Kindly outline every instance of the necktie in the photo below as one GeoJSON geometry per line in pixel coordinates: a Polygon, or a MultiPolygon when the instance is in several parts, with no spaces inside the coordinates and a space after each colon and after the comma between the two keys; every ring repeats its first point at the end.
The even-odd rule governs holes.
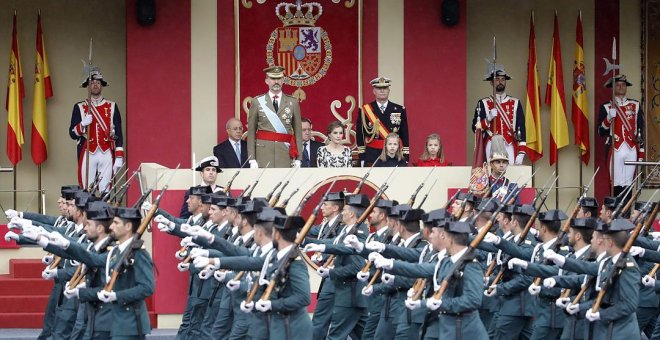
{"type": "Polygon", "coordinates": [[[386,108],[386,106],[384,105],[380,105],[380,109],[382,113],[384,113],[386,108]]]}
{"type": "Polygon", "coordinates": [[[273,97],[273,106],[276,112],[279,111],[278,98],[278,96],[276,95],[274,96],[273,97]]]}
{"type": "Polygon", "coordinates": [[[234,147],[235,153],[240,164],[241,162],[241,157],[240,142],[235,142],[234,147]]]}
{"type": "Polygon", "coordinates": [[[308,142],[304,142],[306,143],[303,143],[303,155],[302,159],[303,167],[310,167],[310,158],[307,146],[308,144],[308,142]]]}

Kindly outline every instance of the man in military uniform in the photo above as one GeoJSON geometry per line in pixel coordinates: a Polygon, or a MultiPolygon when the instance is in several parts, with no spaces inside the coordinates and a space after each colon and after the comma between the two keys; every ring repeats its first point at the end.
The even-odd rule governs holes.
{"type": "MultiPolygon", "coordinates": [[[[216,184],[218,174],[222,172],[217,156],[210,156],[201,160],[197,165],[194,170],[200,173],[202,181],[201,185],[210,187],[212,192],[222,192],[224,195],[224,188],[216,184]]],[[[188,203],[189,191],[185,191],[183,200],[179,215],[180,218],[185,219],[189,218],[192,215],[188,209],[188,203]]]]}
{"type": "Polygon", "coordinates": [[[505,93],[506,85],[506,81],[512,79],[501,65],[497,65],[496,70],[490,69],[484,81],[489,81],[494,88],[495,92],[495,99],[492,95],[479,100],[475,109],[472,125],[473,132],[479,129],[486,131],[486,156],[490,159],[491,149],[491,138],[495,135],[502,135],[506,142],[506,147],[509,163],[518,165],[522,164],[527,150],[526,145],[526,140],[525,119],[522,104],[519,99],[510,96],[505,93]]]}
{"type": "Polygon", "coordinates": [[[408,127],[406,109],[401,105],[394,103],[389,100],[390,87],[392,81],[384,77],[379,77],[374,79],[370,82],[373,88],[373,92],[375,97],[375,101],[363,105],[357,120],[356,133],[356,141],[358,148],[358,153],[364,166],[371,166],[381,154],[387,136],[391,133],[397,133],[400,137],[402,145],[402,149],[406,162],[409,158],[409,142],[408,127]]]}
{"type": "Polygon", "coordinates": [[[614,103],[610,101],[600,105],[598,120],[599,124],[598,132],[599,136],[608,138],[606,144],[608,148],[613,147],[608,153],[610,158],[608,162],[610,170],[610,178],[613,183],[613,195],[617,195],[631,185],[635,174],[636,167],[624,165],[624,161],[632,161],[643,160],[645,155],[644,146],[644,135],[645,127],[644,114],[640,102],[626,97],[627,87],[632,85],[627,79],[625,75],[619,75],[614,77],[614,86],[612,77],[606,82],[605,87],[610,88],[614,87],[614,103]]]}
{"type": "Polygon", "coordinates": [[[108,191],[112,174],[117,172],[124,164],[124,155],[122,125],[121,117],[118,106],[115,102],[105,99],[102,95],[103,87],[108,86],[99,69],[95,67],[89,77],[84,80],[80,87],[89,88],[92,104],[90,111],[87,100],[76,103],[73,108],[69,132],[71,138],[77,141],[78,169],[78,181],[80,185],[86,188],[92,184],[99,173],[99,191],[103,192],[108,191]],[[86,162],[88,158],[86,154],[89,150],[89,167],[86,162]],[[89,168],[89,174],[85,173],[89,168]]]}
{"type": "Polygon", "coordinates": [[[263,70],[266,74],[265,82],[269,88],[269,92],[255,97],[251,100],[248,116],[248,134],[247,139],[248,155],[254,155],[254,159],[249,160],[250,168],[265,167],[269,162],[271,167],[279,168],[295,166],[300,168],[302,153],[302,132],[300,107],[297,99],[282,92],[282,86],[284,82],[284,68],[280,66],[272,66],[263,70]]]}

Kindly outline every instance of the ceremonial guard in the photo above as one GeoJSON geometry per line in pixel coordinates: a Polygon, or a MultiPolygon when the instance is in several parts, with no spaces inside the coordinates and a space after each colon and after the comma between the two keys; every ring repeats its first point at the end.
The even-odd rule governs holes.
{"type": "MultiPolygon", "coordinates": [[[[213,193],[224,193],[224,187],[215,184],[219,173],[222,173],[217,157],[213,156],[209,156],[201,160],[197,165],[194,170],[200,173],[202,181],[201,186],[209,186],[213,193]]],[[[185,219],[189,218],[191,215],[188,209],[188,203],[189,191],[185,191],[182,204],[179,215],[180,218],[185,219]]]]}
{"type": "Polygon", "coordinates": [[[248,115],[248,125],[247,146],[249,155],[254,155],[254,159],[249,160],[250,168],[265,167],[269,162],[271,167],[279,168],[295,166],[300,168],[302,141],[301,112],[297,99],[282,92],[282,86],[284,82],[284,68],[280,66],[274,66],[263,69],[266,75],[265,82],[269,88],[269,92],[252,98],[248,115]]]}
{"type": "Polygon", "coordinates": [[[490,167],[490,174],[488,178],[489,182],[490,194],[498,199],[502,203],[506,204],[511,193],[517,188],[517,184],[511,181],[505,176],[510,162],[507,155],[506,142],[502,136],[497,135],[492,137],[491,142],[491,151],[489,159],[490,167]]]}
{"type": "Polygon", "coordinates": [[[357,120],[356,133],[356,143],[358,147],[358,153],[365,166],[371,166],[380,156],[385,145],[385,141],[388,135],[395,133],[399,135],[403,154],[407,162],[409,158],[409,139],[407,117],[406,110],[404,106],[394,103],[389,100],[390,87],[392,82],[390,79],[383,77],[373,79],[370,83],[373,88],[373,92],[375,97],[375,101],[363,105],[357,120]]]}
{"type": "Polygon", "coordinates": [[[69,131],[70,137],[77,141],[78,177],[79,184],[85,188],[91,186],[98,174],[99,183],[98,188],[101,193],[109,190],[111,177],[124,165],[124,155],[122,125],[121,115],[116,103],[107,99],[102,96],[103,87],[109,86],[98,68],[93,67],[88,77],[82,82],[81,87],[89,89],[89,99],[74,104],[69,131]],[[91,100],[91,110],[87,100],[91,100]],[[89,174],[85,173],[89,168],[89,174]]]}
{"type": "Polygon", "coordinates": [[[644,114],[640,102],[626,97],[627,87],[632,85],[627,79],[625,75],[617,75],[606,82],[605,87],[610,88],[614,87],[614,102],[610,101],[601,105],[599,109],[598,122],[598,135],[607,138],[606,144],[608,148],[608,164],[610,171],[610,179],[613,184],[613,195],[617,195],[631,185],[636,171],[636,166],[625,166],[624,161],[642,161],[645,155],[644,144],[645,123],[644,114]]]}

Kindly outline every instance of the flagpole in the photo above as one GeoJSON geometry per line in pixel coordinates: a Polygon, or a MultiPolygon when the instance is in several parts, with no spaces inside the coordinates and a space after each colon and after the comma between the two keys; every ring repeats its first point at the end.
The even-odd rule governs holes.
{"type": "Polygon", "coordinates": [[[557,159],[555,163],[555,173],[557,176],[555,188],[555,209],[559,209],[559,185],[560,187],[559,178],[559,170],[558,163],[559,165],[559,160],[558,151],[557,153],[557,159]]]}
{"type": "MultiPolygon", "coordinates": [[[[38,187],[39,193],[43,195],[42,180],[41,164],[39,164],[38,167],[38,187]]],[[[43,213],[44,210],[42,209],[45,209],[43,202],[43,200],[40,200],[40,202],[38,205],[38,211],[39,213],[43,213]]]]}
{"type": "Polygon", "coordinates": [[[17,179],[16,175],[17,171],[17,165],[13,165],[13,202],[14,210],[18,209],[17,208],[17,179]]]}

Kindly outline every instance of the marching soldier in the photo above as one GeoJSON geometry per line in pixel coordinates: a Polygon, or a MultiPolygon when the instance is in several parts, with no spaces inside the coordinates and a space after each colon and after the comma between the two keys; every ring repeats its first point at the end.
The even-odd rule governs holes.
{"type": "Polygon", "coordinates": [[[356,142],[358,146],[358,153],[364,166],[371,166],[381,154],[384,147],[385,140],[390,133],[395,133],[399,135],[401,141],[402,151],[407,162],[409,158],[409,139],[406,109],[401,105],[391,102],[389,99],[390,88],[392,81],[385,77],[379,77],[374,79],[370,83],[373,88],[373,92],[375,97],[375,101],[363,105],[361,109],[357,122],[356,131],[356,142]]]}
{"type": "Polygon", "coordinates": [[[269,88],[269,92],[255,97],[251,100],[248,118],[248,125],[247,146],[249,155],[254,155],[255,159],[248,160],[251,168],[264,167],[270,162],[270,167],[300,167],[301,163],[302,134],[301,115],[300,109],[297,99],[282,92],[282,86],[284,82],[284,68],[280,66],[273,66],[263,69],[266,75],[265,82],[269,88]]]}

